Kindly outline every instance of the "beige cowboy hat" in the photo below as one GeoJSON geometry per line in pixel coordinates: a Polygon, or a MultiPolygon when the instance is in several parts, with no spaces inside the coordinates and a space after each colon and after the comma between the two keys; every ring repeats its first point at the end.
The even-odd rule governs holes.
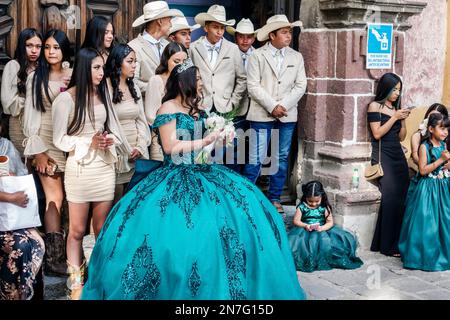
{"type": "Polygon", "coordinates": [[[229,26],[226,29],[228,33],[234,36],[236,32],[237,33],[251,35],[256,35],[257,31],[254,30],[254,26],[250,19],[246,19],[244,18],[237,24],[236,28],[229,26]]]}
{"type": "Polygon", "coordinates": [[[167,17],[179,17],[184,16],[180,10],[174,9],[170,9],[166,1],[153,1],[146,4],[143,9],[144,14],[135,20],[132,25],[133,28],[137,27],[154,20],[167,17]]]}
{"type": "Polygon", "coordinates": [[[196,24],[192,26],[190,26],[185,16],[181,17],[175,17],[171,19],[172,26],[169,32],[169,35],[181,30],[190,29],[188,30],[193,31],[199,29],[201,26],[198,24],[196,24]]]}
{"type": "Polygon", "coordinates": [[[228,26],[232,26],[237,22],[233,19],[229,20],[226,20],[226,14],[225,7],[224,7],[220,5],[213,5],[208,9],[207,13],[200,13],[196,15],[194,19],[196,23],[200,24],[201,26],[205,26],[205,22],[217,22],[223,25],[228,26]]]}
{"type": "Polygon", "coordinates": [[[302,27],[303,25],[301,21],[296,21],[292,23],[291,23],[285,15],[274,15],[268,19],[266,25],[265,25],[261,28],[257,30],[257,37],[258,41],[265,41],[269,39],[269,36],[270,32],[283,28],[288,27],[302,27]]]}

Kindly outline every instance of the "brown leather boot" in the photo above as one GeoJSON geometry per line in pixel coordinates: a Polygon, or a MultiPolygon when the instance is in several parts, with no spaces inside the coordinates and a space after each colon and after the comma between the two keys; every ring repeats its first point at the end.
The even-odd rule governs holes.
{"type": "Polygon", "coordinates": [[[67,276],[67,270],[65,250],[66,246],[65,245],[64,235],[62,233],[58,233],[47,233],[44,239],[46,248],[45,257],[44,271],[45,275],[50,276],[67,276]]]}
{"type": "Polygon", "coordinates": [[[72,265],[67,261],[67,271],[70,277],[67,279],[68,297],[71,300],[79,300],[81,296],[83,287],[85,282],[86,261],[85,259],[80,267],[72,265]]]}

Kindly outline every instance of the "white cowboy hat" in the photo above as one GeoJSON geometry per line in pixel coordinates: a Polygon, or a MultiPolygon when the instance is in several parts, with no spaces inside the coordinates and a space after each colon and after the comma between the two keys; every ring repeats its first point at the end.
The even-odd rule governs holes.
{"type": "Polygon", "coordinates": [[[232,35],[234,36],[236,32],[237,33],[251,35],[256,35],[257,31],[254,30],[254,26],[250,19],[246,19],[244,18],[237,24],[236,28],[230,26],[226,28],[227,32],[232,35]]]}
{"type": "Polygon", "coordinates": [[[226,20],[226,12],[224,7],[220,5],[213,5],[208,9],[207,13],[200,13],[194,18],[195,22],[201,25],[201,26],[205,26],[205,22],[217,22],[223,25],[229,26],[233,26],[234,25],[236,21],[234,19],[228,20],[226,20]]]}
{"type": "Polygon", "coordinates": [[[288,18],[284,15],[274,15],[268,19],[266,25],[265,25],[257,31],[257,37],[258,41],[265,41],[269,39],[269,36],[270,32],[283,28],[288,27],[302,27],[303,25],[301,21],[296,21],[292,23],[289,22],[288,18]]]}
{"type": "Polygon", "coordinates": [[[175,17],[171,20],[172,26],[169,32],[169,35],[181,30],[190,29],[188,30],[192,31],[196,30],[201,27],[199,24],[196,24],[192,26],[190,26],[185,16],[181,17],[175,17]]]}
{"type": "Polygon", "coordinates": [[[168,17],[179,17],[184,16],[180,10],[174,9],[170,9],[166,1],[153,1],[146,4],[143,9],[144,14],[135,20],[132,25],[133,28],[137,27],[145,23],[158,19],[168,17]]]}

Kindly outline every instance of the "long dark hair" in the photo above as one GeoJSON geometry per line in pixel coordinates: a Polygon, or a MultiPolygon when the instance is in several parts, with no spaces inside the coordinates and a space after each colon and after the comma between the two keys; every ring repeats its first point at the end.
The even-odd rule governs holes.
{"type": "Polygon", "coordinates": [[[48,31],[45,35],[43,43],[44,47],[41,51],[41,54],[35,74],[34,74],[32,86],[33,88],[32,92],[33,96],[33,106],[41,112],[45,112],[45,107],[43,101],[43,97],[42,92],[43,90],[48,100],[51,101],[50,95],[48,89],[50,68],[48,63],[45,57],[45,44],[49,38],[54,38],[59,45],[63,55],[62,62],[66,61],[69,62],[71,54],[70,42],[67,36],[64,32],[60,30],[53,29],[48,31]]]}
{"type": "Polygon", "coordinates": [[[179,72],[180,68],[186,67],[182,64],[175,67],[172,71],[168,79],[166,86],[166,93],[162,100],[162,104],[170,100],[175,99],[179,94],[182,99],[182,103],[188,105],[189,109],[189,114],[192,116],[197,113],[200,113],[199,107],[198,107],[203,97],[197,95],[197,79],[198,67],[193,66],[183,71],[179,72]]]}
{"type": "Polygon", "coordinates": [[[170,42],[165,48],[162,54],[160,64],[155,71],[155,74],[158,75],[166,73],[168,70],[168,62],[173,55],[177,53],[182,51],[188,54],[187,49],[181,44],[179,44],[175,42],[170,42]]]}
{"type": "MultiPolygon", "coordinates": [[[[114,47],[109,56],[106,64],[105,77],[110,78],[113,90],[113,95],[112,99],[113,103],[117,104],[122,102],[123,94],[119,86],[122,73],[122,65],[124,60],[130,53],[135,51],[131,47],[126,44],[119,44],[114,47]]],[[[133,78],[127,78],[126,83],[131,94],[136,104],[140,98],[135,88],[133,78]]]]}
{"type": "MultiPolygon", "coordinates": [[[[19,71],[17,75],[18,77],[18,81],[17,85],[18,87],[18,91],[20,95],[26,95],[26,83],[28,75],[27,71],[31,63],[28,60],[26,48],[26,41],[35,37],[37,37],[43,42],[42,35],[36,29],[32,28],[28,28],[23,30],[18,37],[18,43],[14,55],[14,59],[19,63],[20,67],[19,71]]],[[[41,51],[42,54],[42,48],[41,51]]]]}
{"type": "Polygon", "coordinates": [[[440,113],[434,113],[429,115],[426,134],[422,137],[421,144],[428,142],[428,151],[430,155],[431,159],[431,163],[435,162],[437,160],[436,158],[432,153],[433,145],[431,140],[432,136],[428,129],[431,127],[431,128],[435,128],[438,126],[444,126],[448,128],[450,125],[447,117],[440,113]]]}
{"type": "Polygon", "coordinates": [[[329,202],[327,195],[321,182],[317,181],[311,181],[307,183],[302,185],[302,192],[303,194],[301,200],[302,203],[306,203],[307,198],[314,197],[319,197],[319,195],[322,199],[320,206],[321,207],[323,207],[328,210],[328,214],[326,217],[326,219],[330,213],[331,215],[332,209],[332,207],[329,202]]]}
{"type": "MultiPolygon", "coordinates": [[[[388,99],[397,85],[399,82],[401,86],[401,90],[403,90],[403,84],[401,78],[397,75],[393,73],[385,73],[380,79],[377,86],[375,101],[383,105],[388,99]]],[[[392,103],[395,109],[397,110],[401,108],[401,93],[397,100],[392,103]]]]}
{"type": "Polygon", "coordinates": [[[95,120],[93,101],[93,95],[96,91],[100,99],[105,106],[107,114],[107,119],[105,123],[105,131],[109,131],[107,124],[109,118],[108,107],[108,103],[109,101],[105,78],[105,76],[96,89],[93,85],[92,72],[92,62],[97,57],[101,57],[101,53],[95,49],[91,48],[83,48],[78,52],[72,77],[68,88],[76,87],[75,102],[75,113],[73,121],[70,124],[68,128],[68,135],[75,135],[79,133],[83,130],[85,123],[87,114],[92,124],[94,124],[95,120]]]}
{"type": "Polygon", "coordinates": [[[432,111],[437,111],[443,115],[443,116],[448,118],[449,114],[448,115],[448,110],[445,105],[438,103],[433,103],[428,109],[425,114],[424,119],[427,119],[432,111]]]}
{"type": "Polygon", "coordinates": [[[103,49],[110,52],[114,46],[114,39],[110,48],[104,48],[105,33],[107,29],[108,24],[111,24],[113,27],[113,35],[115,35],[115,30],[114,26],[110,20],[105,17],[101,16],[94,16],[88,23],[86,29],[85,38],[81,48],[92,48],[96,49],[100,51],[103,49]]]}

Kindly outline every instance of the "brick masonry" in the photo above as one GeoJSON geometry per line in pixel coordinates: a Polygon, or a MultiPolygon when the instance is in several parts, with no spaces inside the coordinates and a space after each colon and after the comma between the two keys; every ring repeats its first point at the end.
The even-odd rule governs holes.
{"type": "Polygon", "coordinates": [[[306,29],[301,32],[300,43],[300,51],[304,57],[308,83],[308,89],[300,104],[299,121],[299,136],[304,142],[304,155],[301,166],[303,181],[318,179],[323,182],[336,210],[336,222],[358,234],[360,243],[364,249],[370,245],[379,204],[380,195],[377,188],[363,180],[363,171],[370,157],[370,137],[366,120],[368,104],[373,100],[377,81],[382,74],[389,71],[402,75],[404,59],[404,32],[395,31],[393,70],[365,70],[366,33],[364,29],[306,29]],[[351,179],[354,167],[359,170],[360,184],[358,190],[352,190],[351,179]]]}

